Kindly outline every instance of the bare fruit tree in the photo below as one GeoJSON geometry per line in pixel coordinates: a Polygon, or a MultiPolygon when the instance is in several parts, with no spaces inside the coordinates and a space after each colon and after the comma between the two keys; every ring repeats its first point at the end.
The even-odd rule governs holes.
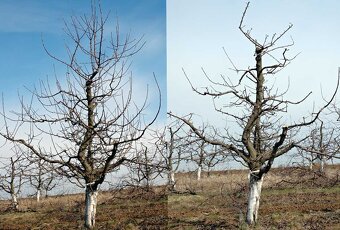
{"type": "MultiPolygon", "coordinates": [[[[195,163],[197,166],[197,180],[201,180],[202,171],[206,169],[208,177],[210,175],[210,171],[213,167],[222,162],[226,160],[226,156],[222,149],[218,146],[212,145],[200,138],[197,138],[196,134],[192,132],[188,133],[187,143],[188,149],[187,151],[190,157],[190,161],[195,163]]],[[[209,132],[210,138],[217,138],[213,134],[213,132],[216,136],[216,131],[207,125],[203,125],[200,129],[202,132],[202,136],[209,132]]]]}
{"type": "MultiPolygon", "coordinates": [[[[157,130],[153,136],[159,140],[156,144],[157,147],[162,159],[162,167],[166,168],[168,180],[168,185],[170,190],[172,191],[176,189],[176,181],[175,174],[179,167],[181,163],[186,156],[184,156],[187,152],[187,141],[188,135],[183,130],[184,123],[178,119],[171,122],[162,130],[157,130]]],[[[191,119],[188,116],[187,119],[191,119]]]]}
{"type": "Polygon", "coordinates": [[[14,147],[16,153],[14,156],[10,157],[10,161],[2,167],[0,169],[0,190],[2,190],[7,193],[11,196],[11,201],[12,209],[17,211],[19,209],[18,194],[19,194],[24,183],[24,170],[27,166],[25,165],[23,156],[22,154],[18,154],[17,150],[18,150],[16,146],[15,149],[14,147]]]}
{"type": "Polygon", "coordinates": [[[239,29],[245,38],[254,46],[255,54],[255,65],[244,69],[236,67],[229,57],[227,53],[226,54],[235,71],[238,75],[238,79],[235,83],[230,79],[221,75],[220,80],[213,79],[203,69],[203,73],[212,86],[204,87],[202,91],[194,87],[185,72],[184,73],[192,87],[193,91],[200,95],[212,97],[216,111],[231,120],[234,120],[238,127],[229,132],[228,127],[223,130],[215,137],[205,134],[192,122],[182,117],[170,113],[170,115],[179,119],[186,123],[195,133],[199,137],[206,142],[215,145],[219,146],[241,159],[249,169],[249,186],[247,216],[246,220],[249,225],[254,224],[257,220],[260,197],[264,175],[271,169],[274,159],[288,152],[306,137],[298,137],[299,130],[303,127],[313,124],[320,114],[331,102],[334,98],[338,87],[338,82],[335,92],[329,101],[322,107],[318,111],[312,112],[308,116],[294,122],[289,125],[284,124],[288,119],[284,120],[289,106],[301,104],[311,93],[308,94],[300,100],[296,101],[285,100],[284,97],[288,90],[278,90],[274,84],[270,84],[277,73],[288,65],[296,56],[289,58],[288,54],[289,48],[294,44],[293,40],[289,45],[281,45],[278,41],[282,39],[292,27],[292,23],[281,33],[270,36],[266,36],[263,42],[260,42],[251,35],[251,30],[246,30],[243,23],[249,4],[248,3],[242,15],[239,26],[239,29]],[[218,103],[222,101],[222,106],[218,103]]]}
{"type": "Polygon", "coordinates": [[[146,191],[150,191],[151,188],[154,184],[156,179],[160,178],[164,170],[164,166],[161,166],[161,161],[157,146],[153,143],[148,140],[143,140],[146,141],[136,144],[135,154],[133,159],[129,160],[128,164],[126,164],[129,171],[129,177],[127,183],[137,187],[145,189],[146,191]]]}
{"type": "Polygon", "coordinates": [[[65,28],[66,34],[71,41],[66,47],[68,57],[64,59],[55,56],[43,45],[48,55],[67,68],[66,78],[56,77],[54,85],[48,81],[40,83],[40,87],[32,91],[32,100],[28,101],[21,99],[21,108],[11,116],[3,112],[5,126],[1,131],[1,136],[10,141],[25,147],[41,159],[53,165],[58,172],[85,187],[85,228],[90,229],[94,228],[97,202],[97,196],[99,187],[104,181],[107,174],[117,168],[127,160],[134,142],[140,139],[155,120],[160,110],[160,92],[157,84],[159,95],[159,104],[153,115],[147,117],[148,95],[148,88],[145,87],[145,99],[138,103],[134,102],[132,75],[130,68],[130,58],[142,48],[143,42],[139,39],[131,39],[129,33],[122,38],[118,24],[115,32],[103,31],[108,17],[103,14],[100,7],[93,6],[90,16],[72,17],[71,21],[65,28]]]}
{"type": "Polygon", "coordinates": [[[25,171],[25,176],[28,177],[31,186],[35,189],[35,193],[37,202],[40,202],[41,196],[43,192],[45,193],[45,197],[47,197],[49,192],[56,187],[58,183],[57,180],[62,178],[58,178],[58,177],[52,166],[47,163],[49,162],[44,161],[41,159],[31,155],[28,159],[30,163],[26,170],[25,171]]]}
{"type": "Polygon", "coordinates": [[[340,147],[338,141],[339,137],[334,127],[326,127],[323,121],[320,119],[315,128],[313,128],[310,132],[309,138],[302,143],[298,145],[298,152],[303,159],[307,159],[310,165],[310,169],[313,169],[313,165],[316,163],[320,164],[319,169],[320,173],[325,173],[325,167],[326,161],[336,158],[340,159],[339,153],[340,147]]]}

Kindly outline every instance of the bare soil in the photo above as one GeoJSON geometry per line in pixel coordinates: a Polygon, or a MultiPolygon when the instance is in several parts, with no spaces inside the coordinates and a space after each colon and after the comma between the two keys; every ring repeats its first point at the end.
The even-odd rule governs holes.
{"type": "MultiPolygon", "coordinates": [[[[154,188],[149,191],[137,188],[131,188],[118,191],[100,192],[97,210],[96,229],[340,229],[340,165],[328,166],[325,174],[303,168],[283,168],[273,169],[265,178],[261,197],[259,218],[257,225],[250,228],[245,225],[245,215],[247,199],[247,170],[233,170],[212,172],[209,177],[204,173],[201,181],[196,181],[194,173],[184,173],[176,175],[177,179],[176,192],[169,193],[165,187],[154,188]]],[[[44,199],[39,203],[30,198],[19,200],[20,208],[19,212],[10,211],[10,201],[0,201],[0,229],[83,229],[84,198],[82,193],[75,195],[68,195],[44,199]]]]}
{"type": "MultiPolygon", "coordinates": [[[[340,165],[329,166],[325,174],[303,168],[277,168],[272,170],[265,178],[261,197],[258,223],[251,229],[340,229],[340,165]]],[[[187,192],[187,196],[174,194],[169,196],[169,226],[173,229],[248,229],[245,220],[247,200],[247,170],[233,170],[229,171],[215,172],[198,183],[195,179],[195,173],[188,173],[179,175],[178,189],[187,192]]]]}

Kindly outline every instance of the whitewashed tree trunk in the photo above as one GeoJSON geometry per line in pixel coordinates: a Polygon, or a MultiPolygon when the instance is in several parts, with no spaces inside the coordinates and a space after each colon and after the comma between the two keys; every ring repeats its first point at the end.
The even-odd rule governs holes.
{"type": "Polygon", "coordinates": [[[169,175],[169,185],[173,188],[171,189],[175,189],[176,184],[175,177],[175,172],[172,170],[170,170],[169,175]]]}
{"type": "Polygon", "coordinates": [[[40,202],[41,192],[41,191],[39,188],[37,191],[36,198],[37,202],[40,202]]]}
{"type": "Polygon", "coordinates": [[[88,186],[86,188],[85,211],[85,227],[88,229],[93,229],[95,225],[96,208],[97,204],[97,200],[98,190],[92,190],[92,188],[88,186]]]}
{"type": "Polygon", "coordinates": [[[12,202],[13,209],[18,210],[18,206],[17,195],[14,193],[11,194],[12,202]]]}
{"type": "Polygon", "coordinates": [[[202,166],[199,166],[197,172],[197,180],[200,180],[201,178],[201,176],[202,166]]]}
{"type": "Polygon", "coordinates": [[[320,156],[320,172],[323,173],[324,173],[325,160],[323,156],[320,156]]]}
{"type": "Polygon", "coordinates": [[[249,225],[253,225],[257,220],[259,205],[262,186],[264,174],[260,179],[258,176],[259,171],[251,171],[249,177],[249,190],[248,199],[247,218],[247,224],[249,225]]]}

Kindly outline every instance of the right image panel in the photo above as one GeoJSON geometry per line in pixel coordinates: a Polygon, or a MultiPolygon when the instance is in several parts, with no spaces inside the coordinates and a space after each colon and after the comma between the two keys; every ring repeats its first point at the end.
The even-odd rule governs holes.
{"type": "Polygon", "coordinates": [[[167,87],[169,184],[171,189],[168,198],[169,229],[242,229],[253,227],[260,229],[323,229],[327,227],[336,229],[340,226],[339,217],[340,204],[339,191],[340,154],[339,123],[340,108],[338,92],[340,73],[339,13],[340,3],[333,1],[321,4],[316,1],[234,1],[172,0],[167,2],[167,87]]]}

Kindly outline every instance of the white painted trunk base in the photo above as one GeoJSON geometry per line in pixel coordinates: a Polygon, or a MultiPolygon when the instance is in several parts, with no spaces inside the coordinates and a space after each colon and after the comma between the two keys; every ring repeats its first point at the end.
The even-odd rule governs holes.
{"type": "Polygon", "coordinates": [[[250,225],[254,224],[257,220],[258,212],[259,208],[260,198],[262,187],[263,179],[264,175],[260,178],[257,177],[259,171],[252,171],[254,172],[250,172],[249,179],[249,190],[248,199],[247,218],[247,224],[250,225]]]}
{"type": "Polygon", "coordinates": [[[201,178],[202,167],[200,166],[199,165],[197,172],[197,180],[200,180],[201,178]]]}
{"type": "Polygon", "coordinates": [[[88,229],[93,229],[95,225],[96,208],[97,204],[97,198],[98,192],[97,190],[93,191],[92,192],[91,188],[87,187],[86,190],[85,209],[85,227],[88,229]]]}
{"type": "Polygon", "coordinates": [[[16,194],[11,194],[12,199],[12,203],[13,209],[18,210],[18,203],[16,194]]]}
{"type": "Polygon", "coordinates": [[[39,188],[37,191],[37,195],[36,196],[37,202],[40,202],[41,192],[39,188]]]}
{"type": "Polygon", "coordinates": [[[176,184],[175,179],[175,175],[174,171],[170,171],[169,176],[169,185],[172,186],[173,190],[174,189],[176,184]]]}
{"type": "Polygon", "coordinates": [[[324,157],[321,156],[320,163],[320,172],[323,173],[325,172],[325,162],[324,157]]]}

